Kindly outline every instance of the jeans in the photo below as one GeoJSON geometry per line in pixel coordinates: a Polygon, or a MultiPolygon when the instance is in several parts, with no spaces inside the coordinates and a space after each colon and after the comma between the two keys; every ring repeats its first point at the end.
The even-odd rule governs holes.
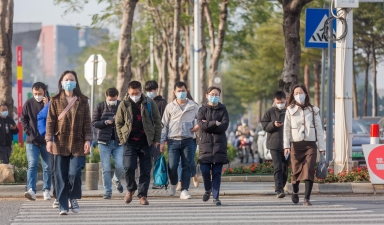
{"type": "MultiPolygon", "coordinates": [[[[195,159],[196,150],[197,148],[196,139],[194,139],[195,147],[194,146],[194,151],[191,151],[191,155],[192,159],[191,164],[191,177],[194,177],[196,174],[196,164],[194,159],[195,159]]],[[[178,170],[178,181],[181,182],[182,178],[182,171],[181,158],[179,163],[178,170]]]]}
{"type": "Polygon", "coordinates": [[[42,160],[43,178],[43,186],[42,191],[49,190],[50,192],[51,188],[51,181],[52,183],[51,176],[51,166],[50,153],[46,151],[46,146],[40,146],[28,143],[26,145],[26,151],[28,163],[27,180],[27,190],[31,189],[36,193],[37,172],[39,159],[40,155],[41,155],[42,160]]]}
{"type": "Polygon", "coordinates": [[[288,162],[285,158],[284,153],[283,151],[275,150],[271,150],[270,149],[272,158],[274,169],[275,192],[283,190],[288,178],[288,162]]]}
{"type": "Polygon", "coordinates": [[[178,165],[181,160],[182,169],[181,178],[182,186],[181,190],[188,190],[190,183],[191,174],[192,154],[196,149],[196,144],[191,137],[190,139],[176,140],[168,140],[168,172],[171,184],[172,185],[176,185],[178,182],[178,165]]]}
{"type": "Polygon", "coordinates": [[[111,140],[109,145],[101,144],[99,144],[100,158],[102,166],[102,173],[103,185],[106,192],[106,194],[112,194],[112,190],[111,169],[111,164],[110,160],[111,156],[111,154],[115,163],[115,168],[114,175],[112,179],[116,182],[120,182],[120,180],[124,173],[123,160],[123,146],[119,145],[118,144],[115,140],[111,140]]]}
{"type": "Polygon", "coordinates": [[[200,167],[202,174],[205,190],[207,192],[211,192],[212,190],[212,195],[214,199],[219,199],[219,195],[221,180],[221,175],[223,166],[224,165],[220,163],[212,164],[208,163],[204,163],[200,165],[200,167]],[[211,171],[212,173],[212,181],[211,178],[211,171]]]}
{"type": "Polygon", "coordinates": [[[56,195],[55,182],[55,177],[54,173],[55,175],[54,168],[54,155],[52,154],[50,154],[51,166],[52,170],[51,174],[52,184],[52,191],[53,189],[52,197],[56,199],[56,195]]]}
{"type": "Polygon", "coordinates": [[[68,211],[68,199],[81,199],[82,195],[82,184],[81,173],[85,166],[85,156],[80,156],[76,157],[72,155],[66,156],[54,155],[55,163],[55,179],[56,197],[59,202],[60,206],[60,211],[68,211]]]}
{"type": "Polygon", "coordinates": [[[152,166],[152,155],[151,157],[152,150],[152,146],[150,146],[146,143],[127,143],[124,147],[124,155],[123,162],[125,173],[125,177],[127,185],[127,190],[130,192],[134,192],[138,189],[138,196],[139,198],[143,197],[147,197],[148,190],[150,182],[150,174],[152,166]],[[137,158],[139,157],[140,164],[139,162],[140,169],[139,184],[137,185],[135,177],[135,171],[137,168],[137,158]]]}

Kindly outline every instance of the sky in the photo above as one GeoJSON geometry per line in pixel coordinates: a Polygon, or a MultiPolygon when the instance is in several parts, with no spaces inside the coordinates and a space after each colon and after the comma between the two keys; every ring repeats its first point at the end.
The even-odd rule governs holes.
{"type": "MultiPolygon", "coordinates": [[[[68,15],[63,16],[65,9],[63,5],[54,5],[53,2],[55,0],[14,0],[14,22],[42,22],[43,25],[61,25],[78,26],[76,25],[85,26],[90,26],[92,21],[92,15],[99,12],[105,8],[106,4],[97,4],[98,0],[89,0],[89,3],[84,7],[84,11],[81,13],[72,13],[68,15]]],[[[381,64],[378,69],[378,78],[377,82],[380,89],[384,89],[384,64],[381,64]]],[[[114,27],[112,33],[118,33],[114,27]]]]}

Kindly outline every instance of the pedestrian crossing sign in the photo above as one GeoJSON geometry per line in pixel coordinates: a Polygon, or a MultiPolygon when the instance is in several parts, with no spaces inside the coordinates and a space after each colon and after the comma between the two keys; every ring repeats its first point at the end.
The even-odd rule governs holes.
{"type": "MultiPolygon", "coordinates": [[[[308,48],[328,48],[328,38],[325,36],[324,31],[324,25],[325,21],[329,18],[329,9],[309,8],[307,10],[306,8],[305,23],[305,47],[308,48]]],[[[333,33],[334,38],[336,34],[336,20],[333,20],[333,27],[334,25],[333,33]]],[[[333,47],[335,48],[336,47],[336,43],[334,41],[333,47]]]]}

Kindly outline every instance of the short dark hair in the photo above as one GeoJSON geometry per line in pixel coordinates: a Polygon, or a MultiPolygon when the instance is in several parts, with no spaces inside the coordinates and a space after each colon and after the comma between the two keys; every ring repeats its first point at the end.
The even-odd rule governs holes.
{"type": "Polygon", "coordinates": [[[138,89],[142,90],[142,86],[140,82],[138,81],[131,81],[128,85],[128,89],[138,89]]]}
{"type": "Polygon", "coordinates": [[[221,94],[221,89],[217,87],[213,86],[212,86],[208,88],[206,94],[209,94],[211,91],[216,90],[220,93],[218,94],[221,94]]]}
{"type": "Polygon", "coordinates": [[[7,103],[2,103],[4,102],[0,103],[0,107],[5,106],[8,108],[9,107],[5,104],[7,103]]]}
{"type": "Polygon", "coordinates": [[[184,87],[188,90],[186,83],[182,82],[183,81],[180,81],[176,82],[174,86],[174,90],[176,90],[176,88],[180,88],[184,87]]]}
{"type": "Polygon", "coordinates": [[[274,93],[274,99],[280,100],[284,98],[285,100],[286,98],[286,94],[282,91],[278,91],[274,93]]]}
{"type": "Polygon", "coordinates": [[[107,97],[108,96],[111,97],[115,97],[119,95],[119,91],[114,87],[110,88],[108,88],[105,93],[107,97]]]}
{"type": "Polygon", "coordinates": [[[46,90],[47,89],[45,84],[41,82],[37,82],[33,84],[32,89],[33,90],[34,89],[35,90],[39,90],[40,88],[44,90],[45,92],[46,90]]]}
{"type": "Polygon", "coordinates": [[[148,81],[147,81],[145,85],[145,90],[148,91],[154,90],[158,89],[158,83],[156,81],[152,80],[148,81]]]}

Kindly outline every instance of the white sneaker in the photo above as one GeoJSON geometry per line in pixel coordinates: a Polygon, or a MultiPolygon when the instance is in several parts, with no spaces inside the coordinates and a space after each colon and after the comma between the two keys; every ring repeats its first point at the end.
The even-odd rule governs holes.
{"type": "Polygon", "coordinates": [[[53,208],[59,208],[59,203],[57,199],[55,199],[53,203],[53,208]]]}
{"type": "Polygon", "coordinates": [[[191,195],[190,196],[187,190],[183,190],[180,195],[180,199],[191,199],[192,198],[191,195]]]}
{"type": "Polygon", "coordinates": [[[44,200],[51,200],[50,191],[49,190],[46,190],[43,192],[44,200]]]}
{"type": "Polygon", "coordinates": [[[68,211],[62,210],[64,211],[60,211],[59,215],[68,215],[68,211]]]}
{"type": "Polygon", "coordinates": [[[27,192],[24,193],[26,194],[24,194],[27,199],[35,201],[33,200],[36,200],[36,195],[34,191],[33,191],[31,187],[27,192]]]}
{"type": "Polygon", "coordinates": [[[79,207],[78,203],[76,199],[71,199],[70,202],[71,200],[72,210],[73,213],[78,213],[79,211],[79,207]]]}
{"type": "Polygon", "coordinates": [[[172,196],[174,196],[176,192],[176,185],[170,185],[169,191],[169,195],[172,196]]]}

